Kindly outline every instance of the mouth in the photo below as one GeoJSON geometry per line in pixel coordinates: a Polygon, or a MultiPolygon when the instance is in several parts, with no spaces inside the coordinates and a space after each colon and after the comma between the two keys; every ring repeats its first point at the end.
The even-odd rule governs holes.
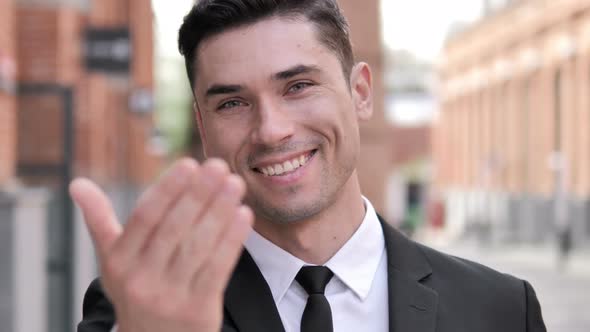
{"type": "Polygon", "coordinates": [[[253,168],[253,170],[264,175],[264,176],[271,177],[285,176],[294,172],[298,169],[306,165],[315,154],[317,151],[317,149],[313,149],[315,150],[308,151],[301,154],[283,162],[270,164],[253,168]]]}

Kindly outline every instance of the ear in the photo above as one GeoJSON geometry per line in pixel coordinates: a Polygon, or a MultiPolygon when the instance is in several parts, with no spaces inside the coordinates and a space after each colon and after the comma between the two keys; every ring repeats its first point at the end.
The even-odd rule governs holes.
{"type": "Polygon", "coordinates": [[[350,85],[356,113],[359,120],[367,120],[371,118],[373,111],[372,73],[368,64],[363,62],[359,62],[352,68],[350,85]]]}
{"type": "Polygon", "coordinates": [[[202,116],[200,110],[196,101],[193,101],[193,110],[198,129],[198,132],[201,139],[203,152],[203,153],[206,159],[207,156],[207,141],[203,123],[202,116]]]}

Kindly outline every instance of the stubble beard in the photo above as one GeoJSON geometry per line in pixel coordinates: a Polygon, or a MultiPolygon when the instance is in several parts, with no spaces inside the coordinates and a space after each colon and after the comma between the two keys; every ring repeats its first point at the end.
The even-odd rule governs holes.
{"type": "MultiPolygon", "coordinates": [[[[298,202],[296,206],[287,205],[281,206],[276,204],[272,204],[259,195],[248,195],[245,201],[253,210],[257,220],[266,220],[274,224],[281,225],[290,225],[302,222],[316,217],[326,210],[337,201],[340,191],[349,180],[354,169],[354,165],[343,165],[343,167],[338,167],[332,175],[328,170],[328,166],[322,167],[319,185],[320,186],[318,195],[309,201],[304,198],[303,202],[298,202]],[[330,179],[336,182],[330,183],[330,179]]],[[[298,195],[304,195],[301,193],[298,194],[299,189],[295,187],[287,189],[294,198],[298,195]]]]}

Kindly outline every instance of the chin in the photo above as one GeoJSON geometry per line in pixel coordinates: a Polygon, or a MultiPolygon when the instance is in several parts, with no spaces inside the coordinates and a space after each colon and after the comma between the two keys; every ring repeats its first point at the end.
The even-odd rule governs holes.
{"type": "Polygon", "coordinates": [[[305,221],[311,219],[325,209],[325,205],[322,199],[306,202],[299,202],[297,203],[292,200],[283,204],[273,202],[258,200],[260,201],[253,201],[249,204],[255,213],[257,218],[263,219],[275,224],[286,225],[305,221]]]}

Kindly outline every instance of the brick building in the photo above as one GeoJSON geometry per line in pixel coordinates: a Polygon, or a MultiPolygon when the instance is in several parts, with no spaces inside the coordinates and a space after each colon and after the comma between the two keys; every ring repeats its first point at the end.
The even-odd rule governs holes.
{"type": "MultiPolygon", "coordinates": [[[[78,216],[72,216],[72,207],[67,198],[65,174],[86,176],[95,180],[107,190],[120,214],[126,214],[138,190],[153,180],[164,164],[161,156],[152,152],[150,143],[155,129],[152,121],[154,77],[153,15],[150,0],[1,0],[0,5],[0,145],[0,267],[0,320],[7,331],[68,331],[79,314],[81,290],[87,286],[87,276],[97,274],[92,245],[78,216]],[[106,35],[114,31],[124,37],[117,47],[108,46],[110,56],[128,64],[116,72],[102,64],[91,67],[86,55],[92,52],[89,42],[91,34],[106,35]]],[[[93,46],[102,53],[105,44],[99,40],[93,46]]]]}
{"type": "Polygon", "coordinates": [[[492,239],[503,241],[527,241],[540,242],[554,239],[556,233],[566,229],[572,234],[575,244],[584,244],[590,237],[590,55],[590,0],[528,0],[515,1],[450,39],[446,44],[440,64],[441,92],[441,111],[433,141],[437,166],[436,186],[447,198],[448,221],[459,228],[464,226],[488,229],[492,239]]]}
{"type": "Polygon", "coordinates": [[[152,128],[152,117],[133,111],[130,101],[140,95],[149,97],[154,85],[153,70],[152,14],[150,0],[105,0],[99,1],[79,0],[75,1],[55,0],[7,0],[0,3],[0,27],[4,33],[0,37],[0,116],[1,120],[0,171],[0,186],[16,178],[27,183],[29,179],[28,173],[19,172],[19,165],[45,165],[59,163],[63,157],[62,149],[64,143],[63,102],[56,94],[44,92],[21,92],[29,87],[41,85],[72,90],[74,103],[73,108],[74,165],[75,174],[88,176],[107,186],[122,183],[140,185],[148,183],[157,173],[161,165],[160,158],[149,153],[149,140],[152,128]],[[84,59],[84,44],[86,31],[91,28],[96,29],[115,28],[128,29],[132,37],[132,53],[129,72],[122,75],[86,70],[84,59]],[[11,67],[15,67],[16,78],[10,83],[11,67]]]}
{"type": "Polygon", "coordinates": [[[384,66],[379,19],[379,0],[362,1],[352,0],[339,0],[341,7],[351,26],[353,48],[357,61],[365,61],[371,65],[373,76],[374,113],[371,120],[361,124],[361,158],[359,162],[359,178],[363,192],[371,201],[378,211],[384,211],[386,207],[385,182],[391,167],[391,142],[390,129],[385,119],[384,108],[384,89],[383,76],[384,66]]]}
{"type": "Polygon", "coordinates": [[[14,15],[14,0],[7,0],[0,2],[0,31],[4,31],[0,36],[0,162],[0,183],[5,183],[15,173],[15,145],[16,133],[15,129],[16,121],[15,119],[16,115],[15,111],[16,103],[14,87],[14,82],[16,71],[16,41],[14,37],[15,33],[16,21],[14,15]]]}

